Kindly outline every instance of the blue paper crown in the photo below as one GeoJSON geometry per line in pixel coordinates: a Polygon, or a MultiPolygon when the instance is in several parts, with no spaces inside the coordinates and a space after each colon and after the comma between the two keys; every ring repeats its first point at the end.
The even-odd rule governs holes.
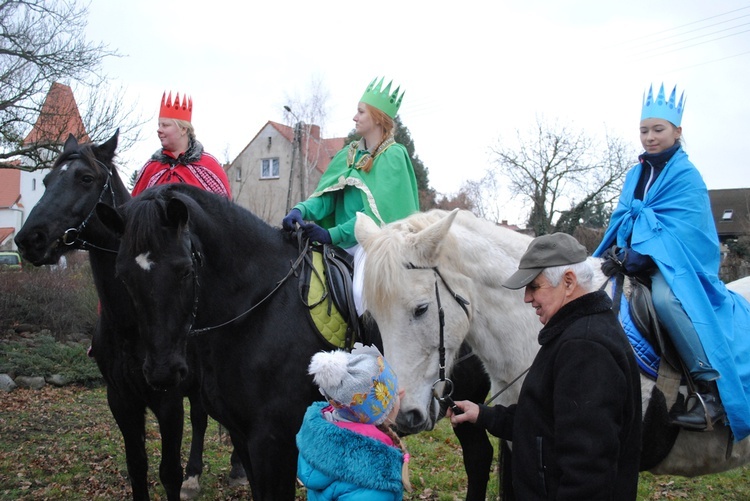
{"type": "Polygon", "coordinates": [[[648,118],[660,118],[669,121],[676,127],[680,126],[685,104],[684,91],[683,91],[677,104],[676,103],[676,86],[674,87],[668,101],[665,97],[663,82],[655,100],[653,96],[653,86],[649,86],[648,94],[644,99],[642,109],[641,120],[648,118]]]}

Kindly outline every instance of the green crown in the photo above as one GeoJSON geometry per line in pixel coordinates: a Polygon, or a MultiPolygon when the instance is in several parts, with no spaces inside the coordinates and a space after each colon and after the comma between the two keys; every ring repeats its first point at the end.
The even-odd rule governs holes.
{"type": "Polygon", "coordinates": [[[378,83],[377,76],[367,87],[360,101],[370,105],[382,111],[392,118],[395,118],[402,101],[404,92],[399,96],[400,85],[391,93],[390,89],[393,82],[389,82],[384,90],[382,87],[384,80],[382,77],[378,83]]]}

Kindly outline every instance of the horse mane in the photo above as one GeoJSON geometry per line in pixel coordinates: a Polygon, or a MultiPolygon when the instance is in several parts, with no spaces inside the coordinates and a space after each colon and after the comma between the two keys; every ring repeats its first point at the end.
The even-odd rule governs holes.
{"type": "Polygon", "coordinates": [[[183,183],[172,183],[149,188],[126,204],[128,226],[127,231],[130,236],[127,240],[129,254],[137,254],[151,248],[161,248],[166,243],[164,239],[169,238],[158,229],[167,223],[167,206],[170,200],[179,198],[189,209],[189,228],[179,228],[178,238],[183,230],[203,233],[199,237],[204,241],[213,240],[219,242],[225,247],[232,245],[249,250],[254,240],[268,242],[282,239],[281,233],[270,226],[254,214],[223,196],[183,183]],[[210,232],[213,238],[209,238],[206,232],[210,232]]]}
{"type": "Polygon", "coordinates": [[[410,266],[421,268],[438,267],[447,280],[453,284],[460,280],[460,275],[497,286],[517,267],[520,258],[532,238],[475,216],[470,211],[459,211],[441,245],[441,250],[437,261],[425,254],[425,249],[417,244],[418,233],[433,224],[447,217],[451,212],[435,209],[427,212],[416,213],[403,219],[386,225],[368,247],[363,290],[368,306],[381,311],[389,305],[398,292],[408,288],[409,275],[403,271],[410,266]],[[497,262],[487,262],[488,257],[497,262]]]}
{"type": "Polygon", "coordinates": [[[55,169],[65,163],[78,158],[83,157],[92,164],[96,164],[97,158],[93,150],[95,145],[92,143],[86,143],[84,144],[80,144],[77,148],[63,151],[55,161],[52,168],[55,169]]]}

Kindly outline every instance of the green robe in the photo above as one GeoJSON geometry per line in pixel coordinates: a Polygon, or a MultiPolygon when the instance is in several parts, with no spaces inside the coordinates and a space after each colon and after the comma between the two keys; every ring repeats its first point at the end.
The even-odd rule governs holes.
{"type": "Polygon", "coordinates": [[[294,208],[299,209],[303,219],[313,221],[329,231],[333,244],[347,249],[357,244],[354,231],[357,212],[364,212],[380,225],[404,218],[419,210],[418,192],[414,170],[405,147],[388,139],[375,154],[372,168],[368,174],[357,167],[368,151],[357,149],[361,144],[354,142],[337,153],[322,176],[314,193],[306,200],[297,204],[294,208]]]}

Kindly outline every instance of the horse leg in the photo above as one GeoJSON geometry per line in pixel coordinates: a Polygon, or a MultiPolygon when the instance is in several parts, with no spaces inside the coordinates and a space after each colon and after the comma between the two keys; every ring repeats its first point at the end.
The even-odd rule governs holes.
{"type": "Polygon", "coordinates": [[[190,450],[185,472],[185,477],[182,483],[180,494],[181,498],[189,500],[194,499],[198,496],[200,489],[200,484],[199,482],[203,467],[203,458],[205,434],[208,423],[208,415],[200,399],[200,395],[196,392],[192,392],[187,396],[190,403],[190,414],[192,430],[190,450]]]}
{"type": "Polygon", "coordinates": [[[156,406],[152,407],[158,420],[161,437],[162,452],[159,470],[159,476],[169,501],[179,501],[183,474],[181,459],[181,451],[184,422],[183,396],[178,392],[174,391],[164,394],[159,400],[156,406]]]}
{"type": "Polygon", "coordinates": [[[233,449],[230,460],[231,466],[229,477],[229,483],[230,487],[242,486],[248,484],[247,476],[240,457],[235,448],[233,446],[233,449]]]}
{"type": "Polygon", "coordinates": [[[123,437],[128,475],[132,491],[132,497],[134,501],[149,501],[149,495],[147,477],[148,463],[145,446],[145,405],[138,403],[138,399],[117,392],[107,385],[107,398],[110,409],[123,437]]]}
{"type": "Polygon", "coordinates": [[[268,436],[278,432],[280,430],[268,430],[264,433],[257,434],[254,440],[247,442],[250,460],[252,465],[252,473],[249,479],[253,501],[293,501],[295,497],[295,486],[297,459],[297,447],[294,441],[285,445],[278,439],[274,440],[268,436]],[[268,451],[274,451],[269,455],[268,451]]]}
{"type": "MultiPolygon", "coordinates": [[[[489,438],[486,432],[469,423],[465,423],[455,427],[454,431],[462,447],[464,465],[468,480],[466,501],[481,501],[485,500],[494,451],[489,438]]],[[[478,403],[484,402],[491,388],[491,382],[482,364],[476,356],[470,355],[455,365],[451,373],[451,378],[454,383],[454,389],[453,396],[454,400],[468,400],[478,403]]],[[[463,345],[459,351],[459,359],[470,352],[467,346],[463,345]]]]}

